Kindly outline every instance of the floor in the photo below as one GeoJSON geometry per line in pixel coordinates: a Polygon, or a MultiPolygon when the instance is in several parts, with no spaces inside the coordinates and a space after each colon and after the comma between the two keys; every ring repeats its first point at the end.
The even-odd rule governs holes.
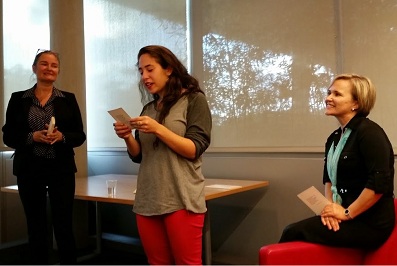
{"type": "MultiPolygon", "coordinates": [[[[100,255],[94,256],[88,259],[83,260],[79,260],[78,264],[81,265],[146,265],[148,264],[145,256],[141,254],[135,254],[126,250],[119,249],[111,247],[104,246],[100,255]]],[[[4,248],[0,249],[0,265],[29,265],[28,256],[28,249],[26,244],[22,244],[14,247],[4,248]]],[[[59,264],[56,251],[52,251],[50,257],[50,264],[59,264]]],[[[93,250],[78,250],[78,256],[83,256],[89,254],[93,250]]]]}
{"type": "Polygon", "coordinates": [[[146,265],[148,264],[145,256],[135,254],[127,253],[124,251],[108,250],[104,250],[99,256],[91,258],[91,259],[79,262],[79,265],[146,265]]]}
{"type": "MultiPolygon", "coordinates": [[[[143,252],[143,248],[104,240],[102,243],[102,250],[100,255],[92,256],[89,254],[93,254],[93,247],[83,250],[78,250],[78,265],[148,265],[146,257],[143,252]]],[[[28,254],[28,248],[26,242],[8,247],[0,246],[0,265],[29,265],[28,254]]],[[[55,265],[59,263],[56,251],[50,251],[50,264],[55,265]]],[[[213,257],[212,265],[225,265],[222,259],[213,257]]]]}

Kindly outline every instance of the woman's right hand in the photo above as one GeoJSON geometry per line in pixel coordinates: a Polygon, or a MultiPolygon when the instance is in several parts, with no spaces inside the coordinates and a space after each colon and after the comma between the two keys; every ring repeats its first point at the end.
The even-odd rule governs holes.
{"type": "Polygon", "coordinates": [[[123,138],[125,142],[129,153],[133,156],[137,156],[140,152],[140,145],[134,137],[132,133],[132,129],[121,122],[116,122],[113,124],[115,132],[119,138],[123,138]]]}
{"type": "Polygon", "coordinates": [[[339,226],[339,225],[342,221],[341,217],[344,217],[344,208],[338,204],[334,203],[329,203],[331,204],[326,205],[322,211],[321,214],[321,220],[324,226],[327,226],[329,230],[338,231],[340,227],[339,226]]]}
{"type": "Polygon", "coordinates": [[[321,220],[324,226],[327,226],[329,230],[338,231],[340,229],[339,224],[340,222],[341,224],[341,220],[338,219],[333,217],[329,217],[321,216],[321,220]]]}
{"type": "Polygon", "coordinates": [[[132,132],[131,128],[120,122],[115,122],[114,124],[113,122],[114,129],[116,134],[119,138],[126,139],[132,136],[132,132]]]}

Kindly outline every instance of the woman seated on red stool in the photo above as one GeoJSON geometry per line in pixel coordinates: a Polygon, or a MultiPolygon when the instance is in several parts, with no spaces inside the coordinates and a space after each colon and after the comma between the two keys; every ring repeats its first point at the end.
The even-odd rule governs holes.
{"type": "Polygon", "coordinates": [[[325,196],[331,203],[324,208],[320,216],[315,216],[287,226],[284,230],[279,242],[302,241],[322,244],[331,246],[373,249],[378,247],[388,239],[395,225],[395,216],[393,186],[394,170],[394,156],[392,146],[385,132],[379,125],[367,118],[375,103],[376,95],[375,87],[368,78],[353,74],[344,74],[336,77],[332,82],[325,100],[326,106],[326,115],[335,116],[341,126],[328,137],[325,147],[326,156],[324,167],[323,182],[325,186],[325,196]]]}

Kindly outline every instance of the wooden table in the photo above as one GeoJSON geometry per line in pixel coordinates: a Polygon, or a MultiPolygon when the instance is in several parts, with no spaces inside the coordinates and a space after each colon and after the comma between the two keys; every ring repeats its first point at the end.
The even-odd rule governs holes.
{"type": "MultiPolygon", "coordinates": [[[[120,204],[133,205],[135,200],[134,189],[135,191],[137,175],[128,175],[109,174],[105,175],[92,176],[85,178],[76,178],[76,183],[75,198],[79,200],[92,201],[96,203],[97,233],[97,249],[95,254],[100,253],[101,249],[101,230],[100,211],[98,206],[98,202],[103,202],[120,204]],[[106,181],[110,179],[117,179],[117,185],[115,197],[108,197],[106,181]]],[[[268,181],[234,180],[230,179],[205,179],[205,197],[206,201],[255,189],[265,187],[269,185],[268,181]]],[[[203,233],[203,246],[204,264],[210,265],[212,260],[210,225],[209,213],[208,211],[205,218],[203,233]]],[[[15,184],[14,186],[1,187],[1,191],[6,192],[17,192],[18,188],[15,184]]]]}
{"type": "MultiPolygon", "coordinates": [[[[91,176],[87,178],[76,178],[76,185],[75,198],[82,200],[115,203],[133,205],[135,200],[135,194],[133,193],[136,188],[137,175],[125,175],[109,174],[107,175],[103,175],[91,176]],[[110,179],[114,179],[117,180],[116,198],[109,198],[107,194],[106,180],[110,179]]],[[[205,199],[209,200],[243,192],[258,188],[269,186],[269,181],[234,180],[228,179],[205,179],[205,199]]]]}

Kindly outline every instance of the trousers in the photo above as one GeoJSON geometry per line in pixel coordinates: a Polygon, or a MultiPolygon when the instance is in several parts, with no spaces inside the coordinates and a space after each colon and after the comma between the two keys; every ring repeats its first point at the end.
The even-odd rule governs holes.
{"type": "Polygon", "coordinates": [[[75,187],[75,174],[64,174],[42,175],[37,174],[35,175],[23,175],[17,177],[18,189],[26,218],[28,234],[28,240],[32,264],[49,264],[49,258],[50,238],[53,235],[48,233],[53,230],[58,249],[59,259],[60,264],[76,264],[76,252],[75,241],[73,231],[73,207],[75,187]],[[47,199],[49,199],[50,206],[52,229],[48,223],[47,204],[47,199]]]}
{"type": "Polygon", "coordinates": [[[198,214],[185,210],[181,210],[171,213],[162,215],[150,216],[136,215],[138,230],[142,244],[150,265],[170,265],[174,264],[181,265],[202,265],[202,232],[204,224],[205,213],[198,214]]]}
{"type": "Polygon", "coordinates": [[[374,228],[374,227],[367,224],[364,219],[360,219],[360,217],[340,223],[340,229],[337,231],[330,230],[322,224],[320,216],[314,216],[289,225],[284,229],[279,242],[303,241],[315,243],[332,246],[343,247],[369,249],[373,249],[377,248],[387,240],[393,229],[393,227],[381,229],[374,228]]]}

